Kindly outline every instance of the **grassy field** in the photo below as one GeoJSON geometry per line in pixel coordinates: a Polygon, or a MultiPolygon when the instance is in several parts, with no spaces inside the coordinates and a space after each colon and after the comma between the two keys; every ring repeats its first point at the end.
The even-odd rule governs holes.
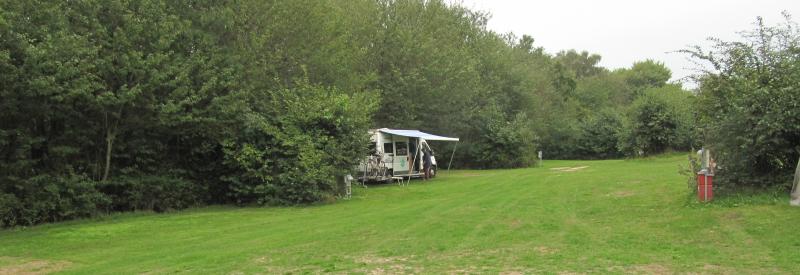
{"type": "Polygon", "coordinates": [[[800,273],[800,209],[788,207],[788,199],[744,204],[733,201],[704,205],[689,202],[685,178],[676,173],[685,156],[674,155],[651,159],[596,161],[545,161],[544,167],[518,170],[456,171],[428,182],[414,181],[407,187],[391,185],[355,188],[354,199],[321,206],[281,208],[250,208],[212,207],[166,214],[141,213],[116,215],[99,219],[0,231],[0,273],[42,272],[127,274],[132,273],[317,273],[321,272],[358,273],[676,273],[800,273]]]}

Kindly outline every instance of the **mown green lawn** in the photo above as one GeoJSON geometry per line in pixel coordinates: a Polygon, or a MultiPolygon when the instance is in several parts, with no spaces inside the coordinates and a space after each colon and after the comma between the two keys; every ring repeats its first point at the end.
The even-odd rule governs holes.
{"type": "Polygon", "coordinates": [[[42,272],[127,274],[132,273],[317,273],[321,272],[356,273],[650,273],[800,273],[800,209],[789,207],[785,200],[744,204],[722,203],[703,205],[688,202],[686,180],[676,172],[685,159],[682,154],[651,159],[598,161],[546,161],[543,168],[479,171],[455,171],[428,182],[414,181],[408,186],[387,185],[355,190],[354,199],[321,206],[282,208],[252,208],[212,207],[166,214],[141,213],[116,215],[106,218],[0,231],[0,273],[42,272]],[[588,166],[574,171],[555,170],[551,168],[588,166]]]}

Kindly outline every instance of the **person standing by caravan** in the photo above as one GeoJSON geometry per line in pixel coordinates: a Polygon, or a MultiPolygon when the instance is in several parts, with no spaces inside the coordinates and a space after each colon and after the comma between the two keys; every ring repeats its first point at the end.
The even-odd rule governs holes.
{"type": "Polygon", "coordinates": [[[426,149],[424,150],[423,161],[424,177],[422,177],[426,180],[431,178],[431,173],[432,157],[432,153],[430,149],[426,149]]]}

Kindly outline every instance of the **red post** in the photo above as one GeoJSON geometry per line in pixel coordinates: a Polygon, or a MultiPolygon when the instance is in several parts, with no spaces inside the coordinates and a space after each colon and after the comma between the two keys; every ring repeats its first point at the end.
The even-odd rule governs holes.
{"type": "Polygon", "coordinates": [[[705,171],[701,171],[697,173],[697,185],[698,191],[697,189],[698,200],[702,202],[707,202],[713,200],[713,179],[714,175],[705,171]]]}

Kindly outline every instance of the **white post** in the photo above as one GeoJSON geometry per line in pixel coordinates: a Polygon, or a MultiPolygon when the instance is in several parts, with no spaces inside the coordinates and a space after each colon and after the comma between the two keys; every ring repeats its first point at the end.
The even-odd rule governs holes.
{"type": "Polygon", "coordinates": [[[543,159],[543,153],[542,151],[538,151],[538,157],[540,161],[539,165],[540,164],[541,166],[543,159]]]}
{"type": "Polygon", "coordinates": [[[795,206],[800,206],[800,190],[798,190],[798,185],[800,185],[800,159],[798,159],[798,163],[794,174],[793,186],[792,190],[791,195],[790,205],[795,206]]]}
{"type": "Polygon", "coordinates": [[[344,177],[345,187],[345,199],[350,199],[352,195],[352,185],[353,177],[349,174],[348,174],[344,177]]]}

